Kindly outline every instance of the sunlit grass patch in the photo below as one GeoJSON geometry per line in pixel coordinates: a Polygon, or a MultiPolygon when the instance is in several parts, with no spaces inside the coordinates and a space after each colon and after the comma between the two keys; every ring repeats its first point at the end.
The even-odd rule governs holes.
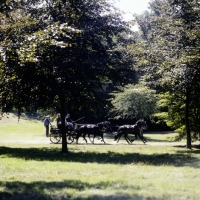
{"type": "MultiPolygon", "coordinates": [[[[139,140],[135,141],[132,145],[127,144],[122,138],[118,144],[114,143],[112,137],[105,137],[107,144],[95,143],[97,144],[84,144],[86,143],[68,145],[68,154],[61,153],[61,144],[51,144],[49,138],[45,137],[43,123],[38,121],[38,123],[26,121],[26,125],[20,124],[13,124],[14,129],[7,129],[5,125],[0,131],[0,199],[91,199],[118,200],[142,199],[187,199],[196,200],[200,196],[199,185],[200,175],[197,173],[200,166],[200,150],[196,149],[189,150],[178,145],[168,141],[167,136],[173,136],[174,133],[165,133],[161,134],[155,133],[146,133],[149,142],[145,145],[139,140]]],[[[184,143],[177,143],[182,145],[184,143]]]]}

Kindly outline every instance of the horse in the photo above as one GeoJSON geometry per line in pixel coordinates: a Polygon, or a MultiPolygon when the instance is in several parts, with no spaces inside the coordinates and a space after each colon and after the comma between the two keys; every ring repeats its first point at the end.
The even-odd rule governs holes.
{"type": "Polygon", "coordinates": [[[148,128],[148,127],[146,123],[147,122],[141,119],[137,121],[136,124],[132,125],[125,125],[119,126],[119,127],[115,133],[114,131],[115,136],[114,137],[114,141],[120,142],[119,141],[119,140],[123,134],[125,139],[129,144],[131,143],[138,138],[137,137],[138,135],[139,137],[143,142],[144,143],[148,142],[147,141],[143,136],[143,130],[149,129],[148,128]],[[128,134],[133,134],[135,137],[135,138],[131,140],[128,136],[128,134]]]}
{"type": "Polygon", "coordinates": [[[104,141],[104,137],[103,135],[105,131],[110,130],[111,130],[110,123],[109,121],[103,121],[105,122],[101,122],[96,124],[84,124],[80,126],[79,127],[76,131],[77,133],[76,142],[78,145],[78,140],[81,135],[87,144],[87,141],[85,137],[86,137],[87,134],[89,139],[94,145],[94,139],[97,135],[99,138],[97,139],[101,139],[102,142],[107,143],[104,141]],[[90,136],[93,135],[93,140],[91,140],[90,136]]]}

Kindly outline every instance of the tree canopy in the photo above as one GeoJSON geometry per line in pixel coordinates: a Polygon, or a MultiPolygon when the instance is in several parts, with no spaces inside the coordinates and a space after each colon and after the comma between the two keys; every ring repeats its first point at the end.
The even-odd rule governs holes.
{"type": "Polygon", "coordinates": [[[200,7],[198,1],[170,0],[155,0],[150,3],[152,12],[148,15],[144,16],[139,16],[137,19],[142,31],[144,40],[146,44],[143,54],[147,60],[144,68],[147,72],[146,79],[149,85],[153,86],[160,92],[168,92],[171,97],[168,106],[169,110],[173,111],[167,116],[167,120],[170,121],[172,126],[176,124],[176,128],[182,128],[183,133],[187,133],[187,147],[191,149],[191,133],[194,132],[199,133],[200,131],[198,124],[200,114],[199,105],[197,98],[199,95],[199,57],[199,20],[200,16],[199,11],[200,7]],[[176,119],[173,124],[172,122],[177,115],[182,116],[176,119]],[[174,117],[171,116],[173,112],[174,117]]]}
{"type": "Polygon", "coordinates": [[[114,93],[115,92],[112,93],[113,97],[111,100],[112,106],[113,104],[113,109],[109,110],[115,119],[121,119],[119,118],[126,119],[139,119],[144,118],[149,119],[152,114],[156,112],[156,104],[157,102],[156,91],[151,89],[146,86],[139,84],[133,85],[129,84],[124,87],[118,87],[118,90],[114,93]]]}
{"type": "MultiPolygon", "coordinates": [[[[2,37],[0,41],[1,51],[1,67],[0,96],[1,104],[6,106],[7,109],[14,107],[19,110],[19,114],[23,107],[32,107],[36,110],[40,108],[46,108],[59,105],[64,125],[64,118],[67,105],[69,111],[80,112],[87,109],[90,113],[94,110],[100,108],[102,101],[103,83],[107,81],[111,81],[115,84],[120,84],[126,81],[126,74],[133,69],[128,67],[127,60],[123,59],[126,53],[122,45],[126,39],[122,33],[130,33],[129,27],[122,19],[119,14],[112,12],[112,6],[105,1],[97,1],[93,0],[72,2],[74,1],[24,1],[22,0],[18,2],[12,1],[7,1],[1,4],[1,29],[0,33],[2,37]]],[[[64,142],[63,149],[67,146],[64,142]]],[[[66,141],[64,137],[62,141],[66,141]]]]}

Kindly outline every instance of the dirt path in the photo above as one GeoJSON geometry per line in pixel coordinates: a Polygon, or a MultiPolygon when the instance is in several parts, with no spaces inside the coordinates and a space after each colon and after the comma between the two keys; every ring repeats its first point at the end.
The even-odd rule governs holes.
{"type": "MultiPolygon", "coordinates": [[[[145,144],[142,143],[144,142],[137,140],[139,141],[135,141],[131,144],[128,144],[127,142],[123,140],[119,141],[119,143],[116,143],[116,141],[113,141],[109,139],[107,141],[105,137],[106,144],[105,145],[140,145],[157,146],[184,146],[186,145],[185,142],[153,142],[149,141],[145,144]]],[[[7,144],[45,144],[60,145],[58,144],[54,144],[50,141],[50,137],[41,136],[39,139],[38,137],[33,140],[24,139],[22,140],[18,140],[17,138],[12,140],[2,140],[0,141],[0,145],[7,144]]],[[[87,144],[84,142],[86,141],[81,140],[80,139],[79,144],[83,145],[93,145],[89,140],[87,144]]],[[[98,140],[95,140],[95,144],[103,145],[105,144],[103,142],[99,142],[98,140]]],[[[71,144],[74,145],[75,145],[75,143],[71,144]]],[[[70,143],[69,145],[71,145],[70,143]]]]}

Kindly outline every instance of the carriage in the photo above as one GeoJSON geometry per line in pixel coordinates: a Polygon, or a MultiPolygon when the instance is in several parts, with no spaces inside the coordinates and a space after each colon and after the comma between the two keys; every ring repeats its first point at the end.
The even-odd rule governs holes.
{"type": "MultiPolygon", "coordinates": [[[[70,130],[67,126],[66,135],[66,140],[68,144],[70,144],[74,142],[75,139],[77,144],[78,142],[78,140],[81,136],[85,141],[87,144],[86,136],[87,134],[90,141],[90,142],[94,143],[94,138],[96,137],[101,138],[101,142],[102,141],[105,143],[104,139],[103,134],[106,130],[111,130],[109,126],[110,124],[110,122],[106,121],[105,122],[101,122],[97,124],[78,124],[74,123],[74,130],[70,130]],[[93,139],[92,141],[90,137],[92,135],[93,135],[93,139]]],[[[62,140],[62,136],[61,129],[56,128],[55,126],[51,125],[50,132],[50,141],[55,144],[60,143],[62,140]]]]}
{"type": "MultiPolygon", "coordinates": [[[[111,131],[114,135],[114,141],[118,141],[116,142],[118,143],[122,135],[124,135],[125,140],[130,144],[135,140],[137,139],[137,135],[145,144],[147,142],[146,138],[143,137],[143,130],[145,130],[148,128],[146,122],[143,120],[139,120],[133,125],[129,125],[115,126],[111,127],[110,121],[106,121],[95,124],[74,124],[74,130],[69,130],[67,127],[66,134],[66,141],[68,144],[72,144],[74,142],[78,143],[79,138],[82,137],[85,141],[87,143],[86,135],[87,135],[90,141],[90,142],[94,144],[94,138],[97,137],[103,142],[106,143],[104,140],[104,132],[109,131],[111,131]],[[128,137],[128,136],[130,134],[136,136],[132,139],[128,137]],[[90,137],[92,135],[93,135],[93,139],[92,141],[90,137]]],[[[61,130],[51,125],[50,134],[50,141],[55,144],[57,143],[61,143],[62,141],[62,135],[61,130]]]]}
{"type": "MultiPolygon", "coordinates": [[[[61,129],[56,128],[55,126],[51,125],[50,130],[50,141],[55,144],[63,142],[62,141],[62,134],[61,129]]],[[[67,127],[66,134],[66,140],[68,144],[69,144],[73,143],[75,138],[76,138],[77,134],[75,131],[71,130],[70,131],[67,127]]]]}

